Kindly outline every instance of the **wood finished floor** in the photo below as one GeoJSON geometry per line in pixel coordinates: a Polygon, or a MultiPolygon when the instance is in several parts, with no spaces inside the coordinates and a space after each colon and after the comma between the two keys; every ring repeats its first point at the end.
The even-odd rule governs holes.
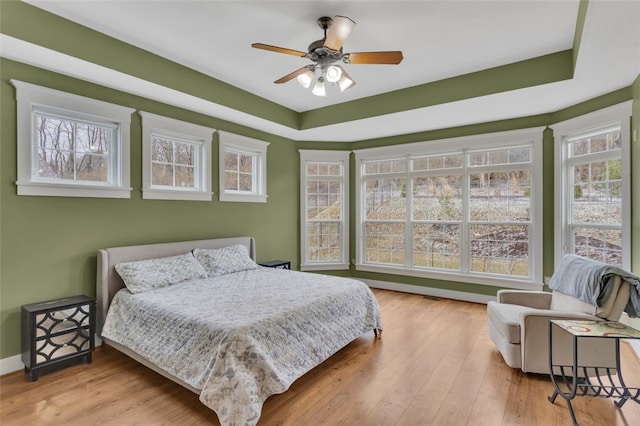
{"type": "MultiPolygon", "coordinates": [[[[448,300],[434,300],[415,295],[374,289],[381,306],[385,330],[381,340],[375,340],[372,333],[360,337],[293,384],[289,390],[266,400],[259,425],[514,425],[571,425],[571,420],[565,402],[559,397],[553,405],[546,400],[553,387],[548,377],[524,374],[506,366],[488,337],[485,305],[448,300]]],[[[93,364],[82,364],[42,376],[37,382],[29,382],[20,371],[0,378],[0,423],[4,425],[219,425],[216,415],[199,402],[198,396],[155,373],[109,347],[96,349],[93,364]]],[[[640,425],[640,405],[630,401],[619,411],[609,399],[582,397],[573,402],[580,426],[640,425]]],[[[628,385],[640,386],[640,363],[627,344],[622,344],[623,373],[628,385]]]]}

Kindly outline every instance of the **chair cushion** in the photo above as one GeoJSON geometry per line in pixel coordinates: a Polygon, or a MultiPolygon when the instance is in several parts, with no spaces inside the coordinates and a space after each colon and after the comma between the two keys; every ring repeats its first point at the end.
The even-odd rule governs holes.
{"type": "Polygon", "coordinates": [[[487,312],[489,321],[493,324],[496,330],[511,344],[520,344],[520,326],[519,321],[521,312],[525,310],[530,310],[531,308],[518,305],[501,303],[494,301],[490,301],[487,306],[487,312]]]}

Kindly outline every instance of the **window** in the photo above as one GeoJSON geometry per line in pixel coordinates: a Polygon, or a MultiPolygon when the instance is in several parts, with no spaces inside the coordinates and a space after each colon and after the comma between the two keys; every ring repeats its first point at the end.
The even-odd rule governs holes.
{"type": "Polygon", "coordinates": [[[143,132],[143,199],[152,199],[212,201],[211,185],[211,141],[214,130],[209,128],[144,112],[138,112],[142,118],[143,132]]]}
{"type": "Polygon", "coordinates": [[[349,152],[337,151],[300,150],[301,188],[301,245],[302,249],[301,262],[301,270],[308,270],[349,269],[349,259],[348,240],[349,236],[348,223],[348,202],[349,152]]]}
{"type": "Polygon", "coordinates": [[[629,123],[631,112],[631,101],[557,124],[553,126],[556,150],[556,184],[558,188],[556,200],[556,234],[560,237],[556,241],[555,253],[557,263],[564,254],[573,253],[625,268],[630,268],[630,205],[629,123]]]}
{"type": "Polygon", "coordinates": [[[262,141],[225,132],[219,131],[220,173],[220,201],[253,202],[266,202],[267,198],[266,185],[266,153],[269,143],[262,141]]]}
{"type": "Polygon", "coordinates": [[[131,189],[129,185],[129,134],[132,109],[18,81],[11,79],[11,84],[16,87],[17,106],[18,178],[16,182],[18,195],[129,198],[131,189]]]}
{"type": "Polygon", "coordinates": [[[541,282],[541,219],[540,206],[542,129],[528,129],[521,131],[500,133],[356,151],[358,246],[357,266],[359,270],[455,280],[476,283],[528,288],[541,282]]]}

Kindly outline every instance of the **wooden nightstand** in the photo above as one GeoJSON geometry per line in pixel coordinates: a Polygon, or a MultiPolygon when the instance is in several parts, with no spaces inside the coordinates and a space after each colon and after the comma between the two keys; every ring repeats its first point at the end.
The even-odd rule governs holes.
{"type": "Polygon", "coordinates": [[[30,374],[31,381],[36,381],[40,370],[65,366],[83,359],[90,364],[92,352],[94,348],[95,320],[95,299],[87,296],[78,296],[25,305],[22,306],[22,360],[25,366],[25,372],[30,374]]]}
{"type": "Polygon", "coordinates": [[[260,263],[261,266],[279,269],[283,269],[290,270],[291,266],[290,261],[280,260],[269,260],[271,261],[266,261],[262,263],[260,263]]]}

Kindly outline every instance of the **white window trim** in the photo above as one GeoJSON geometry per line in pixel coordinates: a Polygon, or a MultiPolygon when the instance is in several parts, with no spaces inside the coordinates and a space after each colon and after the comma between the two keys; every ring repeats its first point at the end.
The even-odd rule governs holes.
{"type": "Polygon", "coordinates": [[[563,166],[568,157],[566,138],[572,135],[582,134],[611,125],[619,125],[621,129],[622,185],[622,195],[624,202],[622,208],[622,260],[623,268],[631,269],[631,175],[630,152],[630,124],[632,109],[632,100],[621,103],[549,126],[554,131],[554,179],[555,183],[554,212],[554,232],[556,236],[554,244],[554,263],[557,268],[564,254],[568,243],[567,206],[563,201],[568,179],[568,170],[563,166]]]}
{"type": "Polygon", "coordinates": [[[223,202],[255,202],[266,203],[268,198],[267,191],[267,152],[268,142],[263,141],[223,131],[218,131],[219,139],[219,200],[223,202]],[[255,174],[256,188],[255,192],[230,191],[225,189],[225,153],[228,149],[256,155],[257,159],[255,174]]]}
{"type": "Polygon", "coordinates": [[[143,199],[202,201],[211,201],[213,196],[211,189],[211,155],[211,146],[214,129],[162,116],[142,111],[138,111],[142,121],[142,154],[142,168],[143,172],[142,181],[143,185],[142,189],[143,199]],[[196,189],[187,189],[179,187],[169,188],[159,188],[152,185],[151,172],[151,143],[153,133],[185,140],[194,143],[197,147],[197,156],[198,162],[194,176],[196,189]]]}
{"type": "Polygon", "coordinates": [[[354,151],[356,158],[356,231],[356,270],[460,282],[508,288],[531,290],[541,290],[543,285],[542,268],[542,230],[543,226],[542,185],[542,140],[544,127],[531,128],[423,142],[358,150],[354,151]],[[363,248],[364,238],[362,226],[362,181],[361,176],[362,162],[366,160],[386,159],[391,157],[400,158],[407,155],[447,153],[453,149],[473,147],[474,149],[506,147],[526,142],[533,142],[531,165],[532,175],[531,182],[533,189],[531,196],[531,250],[529,259],[531,276],[524,278],[500,276],[496,275],[413,269],[400,266],[366,264],[362,261],[364,253],[363,248]]]}
{"type": "Polygon", "coordinates": [[[300,195],[300,232],[301,260],[300,269],[304,271],[323,270],[345,270],[350,268],[349,253],[349,172],[350,151],[306,150],[299,150],[300,156],[300,170],[301,174],[300,195]],[[342,254],[340,262],[312,262],[307,259],[306,243],[307,239],[306,202],[307,175],[306,170],[306,166],[308,162],[326,162],[341,162],[343,167],[341,203],[343,207],[341,229],[341,244],[342,254]]]}
{"type": "Polygon", "coordinates": [[[17,108],[17,154],[18,178],[16,182],[18,195],[108,198],[130,198],[131,191],[130,182],[130,132],[131,114],[136,110],[121,106],[12,79],[10,83],[16,88],[17,108]],[[91,116],[118,124],[120,131],[116,143],[116,152],[110,161],[113,177],[112,184],[92,184],[84,182],[75,183],[71,181],[51,182],[43,182],[33,179],[34,171],[37,167],[37,149],[33,148],[36,142],[33,133],[33,106],[47,107],[69,111],[74,116],[91,116]]]}

